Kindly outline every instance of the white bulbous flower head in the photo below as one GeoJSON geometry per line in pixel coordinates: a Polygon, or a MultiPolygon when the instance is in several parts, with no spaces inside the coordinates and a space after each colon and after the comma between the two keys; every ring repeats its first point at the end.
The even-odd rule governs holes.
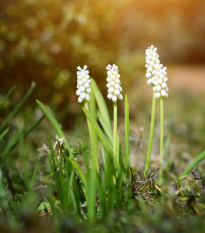
{"type": "Polygon", "coordinates": [[[91,82],[89,72],[86,65],[85,64],[83,68],[82,69],[79,65],[77,68],[77,89],[76,94],[78,97],[78,102],[80,103],[84,101],[82,100],[86,100],[88,101],[90,100],[90,96],[89,93],[91,92],[90,83],[91,82]]]}
{"type": "Polygon", "coordinates": [[[108,89],[108,93],[107,97],[114,102],[116,102],[118,100],[122,100],[123,98],[122,93],[121,95],[122,89],[120,80],[120,76],[118,66],[114,65],[116,64],[110,65],[110,64],[106,67],[107,71],[107,85],[106,85],[108,89]]]}
{"type": "Polygon", "coordinates": [[[155,98],[166,97],[168,97],[168,92],[167,79],[168,81],[166,67],[163,67],[162,63],[161,65],[160,63],[159,56],[157,53],[157,48],[152,45],[146,50],[145,55],[146,53],[146,63],[145,67],[147,68],[146,71],[147,84],[152,85],[153,85],[153,89],[155,98]]]}

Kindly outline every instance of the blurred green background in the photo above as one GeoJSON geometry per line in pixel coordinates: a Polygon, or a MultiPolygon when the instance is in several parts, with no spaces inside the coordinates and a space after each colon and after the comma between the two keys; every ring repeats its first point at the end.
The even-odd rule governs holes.
{"type": "MultiPolygon", "coordinates": [[[[167,120],[167,129],[177,142],[186,140],[192,151],[196,152],[200,151],[205,144],[203,135],[205,130],[204,121],[205,106],[204,102],[205,70],[205,0],[199,0],[108,0],[8,0],[0,1],[0,94],[4,95],[12,85],[16,85],[18,91],[13,97],[15,103],[30,85],[31,81],[36,81],[37,86],[30,102],[26,109],[28,115],[33,113],[36,98],[49,105],[55,112],[59,121],[63,124],[64,128],[74,130],[79,127],[74,123],[79,122],[79,114],[81,114],[81,105],[77,103],[76,90],[76,66],[87,64],[92,76],[106,96],[106,64],[113,63],[119,66],[124,93],[129,93],[131,119],[134,123],[132,129],[134,135],[138,133],[138,127],[145,126],[146,140],[148,135],[151,105],[151,87],[146,86],[144,62],[144,50],[153,43],[157,47],[161,61],[168,69],[168,74],[170,90],[170,97],[166,100],[165,113],[167,120]],[[193,144],[197,146],[195,151],[193,144]]],[[[120,114],[123,118],[123,101],[120,114]]]]}

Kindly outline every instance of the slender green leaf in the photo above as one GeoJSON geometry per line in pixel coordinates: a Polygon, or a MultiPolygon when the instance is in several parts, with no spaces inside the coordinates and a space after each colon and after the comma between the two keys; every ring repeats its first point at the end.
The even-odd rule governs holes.
{"type": "Polygon", "coordinates": [[[61,139],[62,138],[64,137],[64,134],[60,126],[49,110],[47,109],[43,103],[38,100],[36,100],[37,104],[38,104],[42,111],[46,116],[51,124],[53,128],[61,139]]]}
{"type": "Polygon", "coordinates": [[[110,129],[111,132],[111,123],[108,110],[107,107],[107,106],[103,97],[101,93],[94,80],[92,78],[91,87],[94,93],[97,104],[100,111],[100,113],[102,116],[107,125],[110,129]]]}
{"type": "Polygon", "coordinates": [[[0,133],[4,128],[9,122],[13,117],[19,110],[27,100],[33,91],[35,87],[35,83],[33,81],[29,89],[24,96],[16,106],[10,113],[1,125],[0,128],[0,133]]]}
{"type": "Polygon", "coordinates": [[[18,142],[19,142],[22,137],[22,132],[23,131],[19,130],[15,132],[9,139],[3,152],[0,158],[0,163],[2,164],[4,161],[9,152],[14,148],[17,143],[18,142]]]}
{"type": "Polygon", "coordinates": [[[47,199],[50,205],[52,212],[53,216],[57,216],[58,214],[57,213],[57,209],[55,204],[55,200],[50,196],[48,196],[47,199]]]}
{"type": "MultiPolygon", "coordinates": [[[[89,132],[90,137],[91,151],[91,169],[89,169],[88,176],[88,189],[86,193],[88,205],[88,218],[89,222],[93,222],[94,218],[95,218],[96,194],[96,176],[98,172],[99,174],[98,154],[98,142],[95,128],[91,126],[90,122],[87,119],[89,132]]],[[[95,98],[93,92],[94,91],[91,91],[90,96],[89,107],[88,107],[86,102],[85,107],[87,106],[89,113],[93,119],[96,119],[96,105],[95,98]]]]}
{"type": "Polygon", "coordinates": [[[51,209],[51,206],[49,202],[42,202],[39,206],[37,210],[40,211],[42,211],[46,209],[51,209]]]}
{"type": "MultiPolygon", "coordinates": [[[[81,204],[82,200],[85,200],[84,193],[85,193],[87,192],[83,190],[82,188],[83,188],[81,184],[78,180],[77,176],[74,175],[73,177],[72,184],[73,182],[73,187],[72,192],[73,190],[74,198],[76,199],[77,209],[78,216],[80,217],[82,216],[81,209],[81,204]]],[[[87,189],[86,185],[85,187],[85,190],[87,189]]]]}
{"type": "Polygon", "coordinates": [[[9,90],[7,94],[3,99],[0,104],[0,112],[2,108],[5,103],[10,96],[12,94],[16,87],[15,86],[13,87],[9,90]]]}
{"type": "MultiPolygon", "coordinates": [[[[60,201],[60,204],[63,209],[64,206],[63,191],[61,186],[59,174],[58,176],[57,172],[56,161],[55,161],[53,153],[51,152],[48,157],[48,158],[50,165],[52,171],[53,177],[55,181],[58,193],[60,201]]],[[[51,205],[50,201],[49,202],[51,205]]],[[[52,208],[52,205],[51,206],[52,208]]]]}
{"type": "Polygon", "coordinates": [[[86,177],[82,169],[78,163],[72,158],[69,158],[69,160],[72,164],[75,170],[78,174],[82,180],[83,184],[87,187],[87,182],[86,177]]]}
{"type": "Polygon", "coordinates": [[[27,195],[26,193],[25,203],[29,203],[29,200],[33,197],[31,196],[35,195],[33,191],[33,187],[35,180],[37,172],[39,166],[39,162],[41,161],[38,160],[35,166],[32,176],[30,180],[30,184],[29,185],[27,195]]]}
{"type": "Polygon", "coordinates": [[[9,127],[5,129],[0,135],[0,141],[4,138],[9,131],[10,128],[9,127]]]}
{"type": "Polygon", "coordinates": [[[168,136],[166,141],[165,148],[165,155],[164,162],[164,166],[168,172],[170,169],[170,164],[169,160],[170,150],[170,136],[168,136]]]}
{"type": "MultiPolygon", "coordinates": [[[[89,132],[90,140],[91,152],[91,156],[92,166],[94,166],[96,170],[97,173],[99,173],[98,155],[98,150],[97,137],[95,128],[91,126],[89,120],[87,120],[89,132]]],[[[92,91],[90,94],[90,96],[89,107],[87,101],[85,104],[85,109],[87,109],[88,114],[94,119],[96,119],[96,106],[94,96],[92,91]]]]}
{"type": "Polygon", "coordinates": [[[105,149],[108,153],[113,153],[112,149],[106,137],[103,133],[96,121],[96,120],[91,117],[88,112],[84,107],[83,110],[86,116],[91,123],[92,127],[95,127],[97,133],[99,138],[103,145],[105,149]]]}
{"type": "Polygon", "coordinates": [[[67,189],[66,194],[67,192],[68,203],[69,211],[73,210],[72,211],[76,214],[78,213],[78,210],[75,196],[74,195],[72,185],[73,185],[74,173],[75,175],[73,168],[72,170],[72,166],[69,160],[68,161],[68,157],[64,158],[66,159],[66,185],[67,189]]]}
{"type": "Polygon", "coordinates": [[[37,172],[37,169],[38,171],[40,161],[38,160],[35,166],[33,174],[30,180],[30,185],[29,189],[31,190],[33,187],[37,172]]]}
{"type": "Polygon", "coordinates": [[[105,216],[107,215],[107,210],[106,195],[107,195],[106,192],[106,187],[105,185],[106,181],[105,174],[103,173],[99,176],[98,174],[97,179],[97,184],[99,196],[100,202],[101,205],[100,205],[102,209],[102,213],[104,217],[105,216]]]}
{"type": "Polygon", "coordinates": [[[181,177],[188,175],[194,168],[195,167],[204,159],[205,159],[205,149],[201,154],[197,156],[197,157],[192,163],[181,175],[181,177]]]}
{"type": "Polygon", "coordinates": [[[95,169],[90,169],[88,175],[88,180],[87,184],[88,184],[86,195],[87,196],[88,210],[88,218],[89,222],[93,222],[93,221],[95,217],[95,213],[96,199],[96,177],[97,173],[96,173],[95,169]]]}
{"type": "Polygon", "coordinates": [[[108,138],[111,145],[112,147],[113,143],[113,139],[112,130],[102,116],[100,112],[98,112],[98,115],[97,113],[99,121],[104,131],[108,138]]]}
{"type": "Polygon", "coordinates": [[[152,147],[153,140],[154,134],[155,119],[156,105],[156,98],[154,96],[155,92],[153,90],[152,105],[152,112],[151,116],[150,129],[149,142],[147,154],[146,158],[146,162],[144,172],[144,176],[146,176],[147,172],[148,172],[150,163],[150,159],[152,147]]]}
{"type": "Polygon", "coordinates": [[[122,171],[120,166],[115,156],[114,157],[114,153],[108,141],[108,140],[97,123],[96,120],[91,117],[85,108],[83,108],[83,110],[86,116],[89,120],[91,123],[92,127],[95,127],[97,134],[99,138],[102,143],[103,146],[107,152],[112,158],[114,165],[118,173],[118,174],[122,174],[122,178],[125,183],[126,181],[127,180],[123,171],[122,171]]]}
{"type": "MultiPolygon", "coordinates": [[[[55,166],[57,165],[58,174],[57,172],[57,174],[59,182],[62,192],[62,197],[61,201],[63,204],[64,211],[66,211],[68,206],[68,202],[67,195],[65,195],[67,189],[65,180],[64,171],[63,163],[63,159],[62,159],[64,156],[62,150],[60,153],[60,157],[58,157],[52,145],[50,140],[49,139],[49,143],[52,156],[53,160],[53,164],[54,162],[55,166]]],[[[60,144],[59,146],[60,150],[61,150],[60,144]]]]}
{"type": "Polygon", "coordinates": [[[88,147],[84,148],[83,147],[79,141],[79,144],[83,157],[86,169],[87,173],[89,170],[89,162],[88,157],[87,148],[88,147]]]}
{"type": "Polygon", "coordinates": [[[101,208],[104,208],[104,212],[107,213],[108,209],[110,209],[112,206],[112,201],[113,199],[112,194],[113,194],[112,190],[115,189],[116,189],[113,179],[116,175],[115,169],[113,167],[112,159],[107,155],[102,145],[101,147],[101,154],[103,165],[104,170],[103,174],[100,175],[98,182],[98,187],[100,200],[103,199],[103,200],[101,201],[105,203],[103,207],[101,208]],[[100,195],[100,191],[103,193],[104,197],[101,197],[100,195]],[[101,177],[101,181],[100,179],[101,177]]]}
{"type": "Polygon", "coordinates": [[[21,135],[15,134],[14,135],[10,141],[7,145],[0,158],[0,162],[3,163],[6,157],[16,146],[20,141],[26,137],[29,133],[33,131],[33,129],[37,127],[43,119],[46,116],[44,115],[36,122],[35,122],[33,126],[23,134],[21,132],[21,135]]]}
{"type": "Polygon", "coordinates": [[[104,170],[107,175],[107,177],[111,177],[109,173],[110,169],[109,168],[111,165],[109,161],[108,162],[108,157],[105,153],[105,151],[102,145],[101,146],[101,154],[103,165],[104,170]]]}
{"type": "Polygon", "coordinates": [[[64,138],[66,147],[67,147],[71,155],[72,155],[68,141],[67,141],[63,132],[60,126],[57,121],[52,114],[45,106],[43,103],[38,100],[36,100],[36,101],[43,113],[44,113],[51,124],[53,128],[57,134],[60,138],[64,138]]]}

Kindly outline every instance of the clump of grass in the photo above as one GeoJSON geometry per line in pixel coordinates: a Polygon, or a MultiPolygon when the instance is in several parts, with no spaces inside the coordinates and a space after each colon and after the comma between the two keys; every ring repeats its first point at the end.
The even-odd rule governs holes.
{"type": "MultiPolygon", "coordinates": [[[[87,219],[91,222],[99,218],[105,218],[112,210],[116,209],[126,208],[129,189],[129,177],[127,177],[129,160],[129,154],[127,154],[126,165],[120,150],[120,146],[119,139],[117,139],[117,149],[119,156],[114,153],[114,137],[115,129],[112,131],[111,123],[105,101],[95,83],[92,79],[91,84],[92,91],[89,94],[89,102],[85,101],[83,110],[87,119],[90,139],[90,143],[91,151],[90,156],[82,150],[85,166],[85,172],[70,151],[69,147],[63,151],[62,149],[60,152],[60,160],[59,160],[50,142],[50,162],[59,195],[59,204],[56,205],[55,201],[49,198],[48,200],[53,213],[59,212],[59,208],[65,213],[75,209],[73,215],[83,219],[87,219]],[[102,163],[101,168],[99,170],[98,158],[100,154],[102,163]],[[73,196],[73,192],[79,194],[73,196]],[[127,173],[125,168],[125,167],[127,167],[127,173]],[[76,174],[78,178],[76,180],[76,174]]],[[[51,114],[39,100],[37,102],[42,110],[48,118],[56,131],[59,132],[61,137],[66,137],[60,133],[62,132],[59,126],[51,114]]],[[[126,96],[126,136],[128,137],[129,133],[128,122],[128,101],[126,96]]],[[[127,143],[129,142],[129,138],[126,139],[127,143]]],[[[127,148],[127,153],[129,153],[129,148],[127,148]]]]}

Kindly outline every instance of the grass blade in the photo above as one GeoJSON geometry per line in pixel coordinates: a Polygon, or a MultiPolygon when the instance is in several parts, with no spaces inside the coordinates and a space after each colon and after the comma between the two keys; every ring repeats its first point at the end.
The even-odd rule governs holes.
{"type": "Polygon", "coordinates": [[[113,161],[115,167],[119,175],[123,174],[122,175],[122,178],[125,183],[127,181],[126,177],[119,164],[117,161],[116,156],[115,158],[114,153],[108,141],[108,140],[97,123],[96,120],[91,117],[85,108],[83,108],[84,113],[91,123],[92,127],[94,127],[99,138],[102,143],[102,144],[106,151],[111,157],[113,161]]]}
{"type": "Polygon", "coordinates": [[[19,110],[27,100],[33,91],[35,87],[35,83],[33,81],[29,89],[21,100],[11,112],[4,121],[1,125],[0,128],[0,133],[4,128],[9,122],[13,117],[19,110]]]}
{"type": "MultiPolygon", "coordinates": [[[[93,222],[94,218],[95,218],[96,194],[96,177],[99,172],[98,155],[98,140],[95,128],[91,126],[91,125],[88,119],[88,125],[90,137],[91,147],[91,169],[89,169],[88,176],[88,189],[86,193],[88,205],[88,216],[89,222],[93,222]]],[[[89,113],[93,119],[96,119],[96,104],[94,94],[92,90],[90,94],[89,109],[89,113]]],[[[87,105],[86,103],[85,106],[87,105]]]]}
{"type": "MultiPolygon", "coordinates": [[[[48,158],[50,165],[52,171],[53,177],[55,181],[58,193],[60,201],[60,204],[62,208],[64,208],[63,195],[63,191],[61,186],[60,177],[57,172],[57,169],[53,153],[53,151],[51,151],[51,152],[48,157],[48,158]]],[[[52,145],[49,146],[52,148],[52,145]]]]}
{"type": "Polygon", "coordinates": [[[152,112],[151,117],[150,128],[149,141],[148,150],[146,158],[145,170],[144,171],[144,176],[146,175],[149,169],[150,162],[150,158],[151,154],[153,141],[154,133],[155,120],[156,104],[156,98],[154,96],[155,92],[153,92],[152,103],[152,112]]]}
{"type": "Polygon", "coordinates": [[[74,169],[78,174],[82,180],[83,184],[87,187],[87,182],[86,177],[82,169],[78,163],[72,158],[69,158],[69,160],[72,164],[74,168],[74,169]]]}
{"type": "Polygon", "coordinates": [[[20,141],[26,137],[29,133],[33,131],[33,129],[37,127],[43,119],[46,116],[44,115],[36,122],[35,123],[31,128],[22,135],[22,134],[17,137],[14,135],[16,137],[12,137],[12,140],[10,141],[2,154],[2,156],[0,158],[0,162],[3,163],[6,157],[16,146],[20,141]]]}
{"type": "Polygon", "coordinates": [[[4,138],[9,131],[10,128],[9,127],[5,129],[0,135],[0,141],[4,138]]]}
{"type": "Polygon", "coordinates": [[[29,189],[30,191],[33,187],[36,176],[39,166],[40,161],[38,160],[35,166],[33,174],[30,180],[30,185],[29,189]]]}
{"type": "Polygon", "coordinates": [[[111,145],[113,145],[113,137],[111,128],[109,126],[102,116],[100,112],[99,111],[97,115],[99,120],[99,121],[104,131],[108,138],[111,145]]]}
{"type": "Polygon", "coordinates": [[[52,114],[45,106],[43,103],[38,100],[36,100],[36,101],[43,113],[44,113],[51,124],[53,128],[57,134],[60,138],[64,138],[66,147],[67,147],[71,155],[72,155],[69,144],[68,143],[60,126],[57,121],[52,114]]]}
{"type": "Polygon", "coordinates": [[[100,204],[102,205],[100,205],[102,209],[102,215],[105,217],[107,213],[107,209],[106,196],[106,191],[105,184],[106,182],[105,175],[104,173],[99,176],[98,174],[97,180],[97,184],[99,196],[100,204]]]}
{"type": "Polygon", "coordinates": [[[87,173],[89,170],[89,162],[88,157],[87,148],[88,147],[84,148],[83,147],[79,141],[79,146],[81,150],[85,165],[87,173]]]}
{"type": "Polygon", "coordinates": [[[205,159],[205,150],[198,156],[197,157],[192,163],[181,175],[181,177],[188,175],[194,168],[195,167],[204,159],[205,159]]]}
{"type": "Polygon", "coordinates": [[[166,141],[165,148],[165,154],[164,163],[164,167],[168,172],[170,169],[170,163],[169,159],[170,151],[170,145],[171,139],[170,141],[170,136],[168,136],[166,141]]]}
{"type": "Polygon", "coordinates": [[[66,157],[66,184],[67,190],[66,194],[67,192],[68,204],[69,210],[72,210],[75,216],[78,212],[78,210],[75,196],[74,195],[72,185],[73,185],[74,173],[75,175],[73,168],[72,170],[72,166],[69,160],[68,161],[68,157],[66,157]]]}
{"type": "Polygon", "coordinates": [[[19,130],[13,134],[10,138],[0,158],[0,163],[2,164],[4,161],[9,152],[15,147],[22,137],[22,132],[23,131],[19,130]]]}
{"type": "Polygon", "coordinates": [[[109,118],[109,113],[107,107],[107,106],[103,97],[101,93],[94,80],[92,78],[91,87],[94,93],[95,97],[100,113],[101,114],[103,118],[110,130],[111,131],[112,131],[110,117],[109,118]]]}
{"type": "Polygon", "coordinates": [[[16,87],[15,86],[13,87],[9,90],[7,94],[3,99],[0,104],[0,111],[7,100],[13,92],[14,91],[16,87]]]}

